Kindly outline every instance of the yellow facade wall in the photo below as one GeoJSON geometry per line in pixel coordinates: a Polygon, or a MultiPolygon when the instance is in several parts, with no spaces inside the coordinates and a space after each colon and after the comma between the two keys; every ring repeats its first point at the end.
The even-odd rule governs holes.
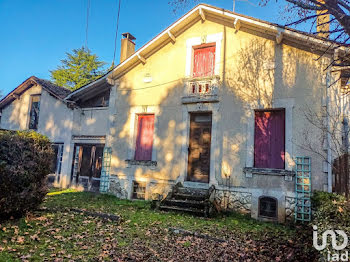
{"type": "MultiPolygon", "coordinates": [[[[247,167],[248,143],[249,123],[253,116],[254,109],[282,107],[284,102],[290,105],[292,112],[290,120],[292,141],[287,141],[291,149],[287,158],[291,165],[295,156],[313,156],[313,187],[322,190],[326,181],[326,174],[322,172],[322,160],[315,154],[305,151],[298,144],[304,143],[301,139],[305,128],[311,127],[304,116],[305,108],[309,107],[316,112],[321,112],[321,102],[324,95],[325,86],[322,82],[323,72],[321,63],[323,59],[316,61],[319,56],[293,46],[276,43],[273,38],[243,27],[238,31],[231,25],[225,24],[208,17],[204,23],[200,20],[177,37],[175,43],[169,42],[147,58],[145,64],[140,63],[118,79],[116,98],[116,119],[114,123],[111,144],[113,151],[112,168],[111,173],[126,181],[137,180],[163,184],[175,183],[184,174],[187,163],[182,154],[183,145],[187,139],[186,132],[187,124],[183,122],[184,104],[180,101],[184,95],[186,59],[186,40],[196,37],[204,38],[210,35],[222,33],[223,37],[221,44],[221,59],[219,63],[219,97],[216,128],[216,145],[212,150],[215,157],[215,178],[218,185],[228,185],[244,188],[267,188],[271,190],[282,190],[292,192],[295,184],[286,182],[280,177],[253,176],[253,178],[246,178],[242,168],[247,167]],[[135,121],[135,116],[131,112],[135,108],[139,108],[139,113],[146,112],[156,112],[156,130],[154,144],[155,158],[157,166],[130,166],[124,161],[133,157],[130,153],[134,146],[134,131],[131,123],[135,121]],[[144,83],[144,77],[152,77],[152,82],[144,83]]],[[[318,132],[314,130],[309,139],[320,147],[318,132]]],[[[129,185],[124,185],[125,189],[131,189],[129,185]]],[[[208,103],[203,103],[205,108],[208,103]]]]}

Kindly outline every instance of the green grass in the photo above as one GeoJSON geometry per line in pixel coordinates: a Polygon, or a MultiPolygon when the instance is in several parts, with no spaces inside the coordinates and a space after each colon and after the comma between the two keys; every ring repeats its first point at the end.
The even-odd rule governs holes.
{"type": "Polygon", "coordinates": [[[180,227],[187,230],[191,230],[203,232],[208,232],[212,227],[225,228],[232,230],[259,234],[266,231],[287,234],[294,234],[292,229],[279,224],[262,222],[257,221],[238,213],[233,213],[212,218],[204,218],[181,213],[167,212],[159,212],[155,211],[150,208],[151,203],[147,201],[140,201],[122,200],[118,199],[114,196],[106,194],[95,194],[87,192],[73,192],[69,191],[60,195],[59,197],[49,198],[45,201],[44,206],[53,208],[57,207],[76,208],[121,215],[124,221],[129,221],[131,224],[136,223],[138,227],[145,228],[156,222],[160,227],[168,228],[169,227],[180,227]]]}
{"type": "MultiPolygon", "coordinates": [[[[144,201],[137,201],[121,200],[111,195],[103,194],[96,194],[71,190],[54,190],[49,193],[42,205],[46,210],[34,213],[25,218],[5,222],[0,225],[0,261],[24,260],[39,261],[45,258],[52,260],[58,259],[69,260],[93,260],[96,256],[101,257],[105,260],[120,257],[119,253],[128,252],[138,245],[143,248],[158,245],[163,245],[168,239],[168,227],[176,227],[191,231],[208,234],[218,238],[235,238],[244,241],[248,238],[258,241],[267,235],[274,236],[284,239],[289,239],[296,234],[294,229],[282,225],[255,221],[246,216],[239,214],[224,215],[207,219],[186,214],[155,211],[150,208],[150,202],[144,201]],[[121,223],[66,211],[57,211],[57,209],[74,208],[119,215],[122,219],[121,223]]],[[[184,249],[191,247],[193,240],[189,239],[181,242],[184,249]]]]}

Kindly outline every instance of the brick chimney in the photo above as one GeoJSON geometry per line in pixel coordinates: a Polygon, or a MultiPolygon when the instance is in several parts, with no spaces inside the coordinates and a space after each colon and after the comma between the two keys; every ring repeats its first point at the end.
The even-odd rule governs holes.
{"type": "Polygon", "coordinates": [[[122,35],[121,44],[120,63],[121,63],[131,56],[135,51],[135,43],[132,41],[137,39],[129,33],[123,33],[122,35]]]}
{"type": "Polygon", "coordinates": [[[330,16],[329,14],[323,15],[321,15],[325,13],[328,11],[323,10],[321,11],[317,11],[317,25],[316,29],[317,31],[317,35],[323,38],[329,38],[330,23],[326,23],[330,21],[330,16]]]}

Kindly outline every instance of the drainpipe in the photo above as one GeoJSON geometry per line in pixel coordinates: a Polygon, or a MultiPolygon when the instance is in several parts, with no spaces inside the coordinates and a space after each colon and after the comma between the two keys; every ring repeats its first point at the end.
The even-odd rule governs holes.
{"type": "Polygon", "coordinates": [[[326,121],[327,123],[327,171],[328,175],[327,180],[327,190],[330,194],[332,191],[332,155],[331,148],[330,121],[330,112],[329,108],[330,104],[330,89],[331,75],[330,70],[328,70],[326,76],[326,105],[327,117],[326,121]]]}

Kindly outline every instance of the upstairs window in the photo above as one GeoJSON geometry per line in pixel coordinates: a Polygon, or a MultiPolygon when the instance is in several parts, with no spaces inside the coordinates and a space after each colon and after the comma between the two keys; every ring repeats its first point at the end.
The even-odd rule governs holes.
{"type": "Polygon", "coordinates": [[[30,111],[29,126],[28,128],[33,130],[37,130],[38,128],[39,115],[40,107],[40,95],[35,95],[31,96],[30,107],[30,111]]]}
{"type": "Polygon", "coordinates": [[[201,77],[210,76],[214,75],[215,63],[215,52],[216,48],[215,44],[204,44],[202,45],[196,46],[195,45],[193,55],[194,53],[193,60],[193,77],[201,77]]]}
{"type": "Polygon", "coordinates": [[[257,111],[255,113],[254,148],[254,166],[257,168],[269,168],[284,169],[285,165],[285,109],[279,110],[257,111]]]}
{"type": "Polygon", "coordinates": [[[138,115],[137,124],[137,134],[136,141],[135,156],[135,160],[139,160],[150,161],[152,160],[153,136],[154,132],[154,114],[146,114],[144,115],[138,115]]]}

